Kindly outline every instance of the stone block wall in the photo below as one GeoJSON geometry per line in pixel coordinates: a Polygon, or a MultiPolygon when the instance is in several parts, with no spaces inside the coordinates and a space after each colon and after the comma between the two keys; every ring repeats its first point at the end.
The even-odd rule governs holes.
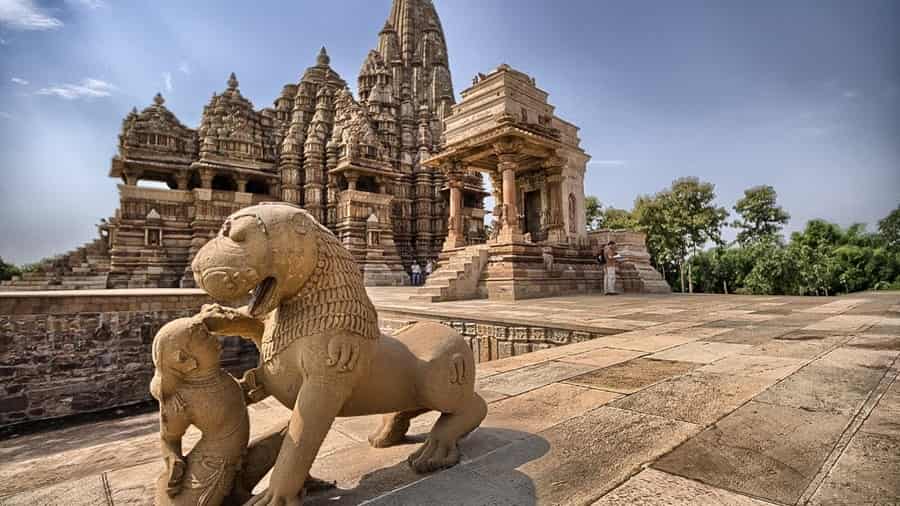
{"type": "MultiPolygon", "coordinates": [[[[98,411],[150,400],[148,389],[153,370],[151,355],[152,339],[161,326],[174,319],[195,314],[209,299],[199,290],[155,290],[112,290],[23,294],[0,294],[0,426],[98,411]]],[[[223,344],[223,364],[236,374],[257,364],[255,345],[237,338],[227,338],[223,344]]]]}
{"type": "Polygon", "coordinates": [[[602,288],[603,272],[590,248],[578,244],[545,246],[523,243],[491,245],[489,263],[479,284],[481,297],[493,300],[509,301],[585,293],[599,292],[602,288]]]}

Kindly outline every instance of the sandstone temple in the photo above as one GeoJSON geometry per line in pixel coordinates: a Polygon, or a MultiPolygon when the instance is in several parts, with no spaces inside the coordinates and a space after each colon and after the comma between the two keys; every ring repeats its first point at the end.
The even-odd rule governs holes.
{"type": "MultiPolygon", "coordinates": [[[[602,275],[596,261],[598,246],[585,232],[583,180],[589,157],[581,148],[577,127],[558,117],[533,78],[504,65],[487,75],[479,74],[456,105],[444,32],[431,0],[395,0],[375,46],[365,58],[356,81],[358,97],[332,67],[325,47],[296,83],[286,84],[270,108],[257,109],[241,92],[238,78],[232,72],[223,89],[212,94],[196,130],[182,124],[158,93],[143,111],[133,110],[124,118],[109,175],[119,181],[120,204],[113,217],[100,222],[98,239],[74,251],[43,261],[38,270],[1,284],[0,290],[45,290],[194,287],[190,260],[219,230],[225,218],[240,208],[266,201],[282,201],[302,206],[338,236],[358,261],[368,286],[408,286],[412,264],[441,259],[439,273],[420,295],[434,301],[505,294],[515,298],[594,290],[602,275]],[[495,209],[486,212],[483,174],[491,178],[495,209]],[[485,218],[493,212],[493,237],[486,233],[485,218]]],[[[626,291],[655,291],[668,288],[651,266],[644,245],[636,243],[632,259],[640,265],[621,280],[626,291]]]]}
{"type": "MultiPolygon", "coordinates": [[[[109,175],[119,180],[120,206],[113,217],[100,224],[100,239],[71,253],[45,262],[41,270],[13,283],[11,287],[38,289],[173,287],[192,287],[189,260],[218,230],[225,217],[240,208],[263,201],[280,200],[300,205],[337,234],[363,267],[368,285],[408,285],[411,264],[437,258],[446,236],[449,189],[445,175],[419,162],[438,150],[444,120],[455,100],[444,33],[432,2],[425,0],[395,0],[375,47],[364,59],[357,81],[358,99],[351,94],[345,80],[332,69],[325,48],[296,83],[287,83],[271,107],[258,109],[241,94],[238,78],[232,73],[224,90],[212,94],[196,130],[182,124],[158,94],[148,108],[132,111],[124,120],[109,175]],[[163,182],[169,189],[140,186],[141,181],[163,182]]],[[[465,179],[466,234],[472,242],[484,241],[483,184],[477,174],[465,179]]]]}

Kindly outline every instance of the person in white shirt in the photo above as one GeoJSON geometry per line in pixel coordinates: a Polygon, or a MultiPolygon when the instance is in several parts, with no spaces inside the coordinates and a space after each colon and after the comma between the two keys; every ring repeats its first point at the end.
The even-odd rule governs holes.
{"type": "Polygon", "coordinates": [[[419,286],[421,283],[421,266],[417,263],[413,263],[411,271],[412,273],[412,282],[413,286],[419,286]]]}
{"type": "Polygon", "coordinates": [[[604,270],[604,294],[611,295],[617,294],[616,287],[616,269],[618,261],[621,257],[618,253],[616,244],[614,241],[610,241],[603,249],[604,270]]]}

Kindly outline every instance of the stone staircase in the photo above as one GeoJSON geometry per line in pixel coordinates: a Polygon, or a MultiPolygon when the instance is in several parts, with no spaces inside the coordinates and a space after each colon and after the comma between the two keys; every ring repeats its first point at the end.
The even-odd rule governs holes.
{"type": "Polygon", "coordinates": [[[454,253],[446,263],[442,263],[439,267],[427,280],[425,285],[417,290],[416,294],[411,296],[409,300],[421,302],[442,302],[477,298],[478,284],[489,257],[489,246],[481,244],[466,247],[454,253]]]}
{"type": "Polygon", "coordinates": [[[65,254],[42,261],[36,270],[24,273],[20,276],[8,281],[0,282],[0,292],[79,290],[106,289],[110,267],[110,256],[102,239],[98,239],[65,254]]]}

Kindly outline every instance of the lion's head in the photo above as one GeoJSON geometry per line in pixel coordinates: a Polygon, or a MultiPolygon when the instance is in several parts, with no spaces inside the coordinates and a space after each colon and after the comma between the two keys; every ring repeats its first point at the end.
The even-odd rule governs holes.
{"type": "Polygon", "coordinates": [[[305,210],[289,204],[277,203],[248,207],[233,214],[225,221],[219,234],[199,251],[193,262],[192,267],[197,285],[206,291],[217,302],[229,304],[244,301],[250,295],[249,309],[252,316],[260,317],[276,309],[281,302],[297,295],[316,270],[322,234],[326,234],[334,240],[332,234],[317,223],[305,210]]]}

